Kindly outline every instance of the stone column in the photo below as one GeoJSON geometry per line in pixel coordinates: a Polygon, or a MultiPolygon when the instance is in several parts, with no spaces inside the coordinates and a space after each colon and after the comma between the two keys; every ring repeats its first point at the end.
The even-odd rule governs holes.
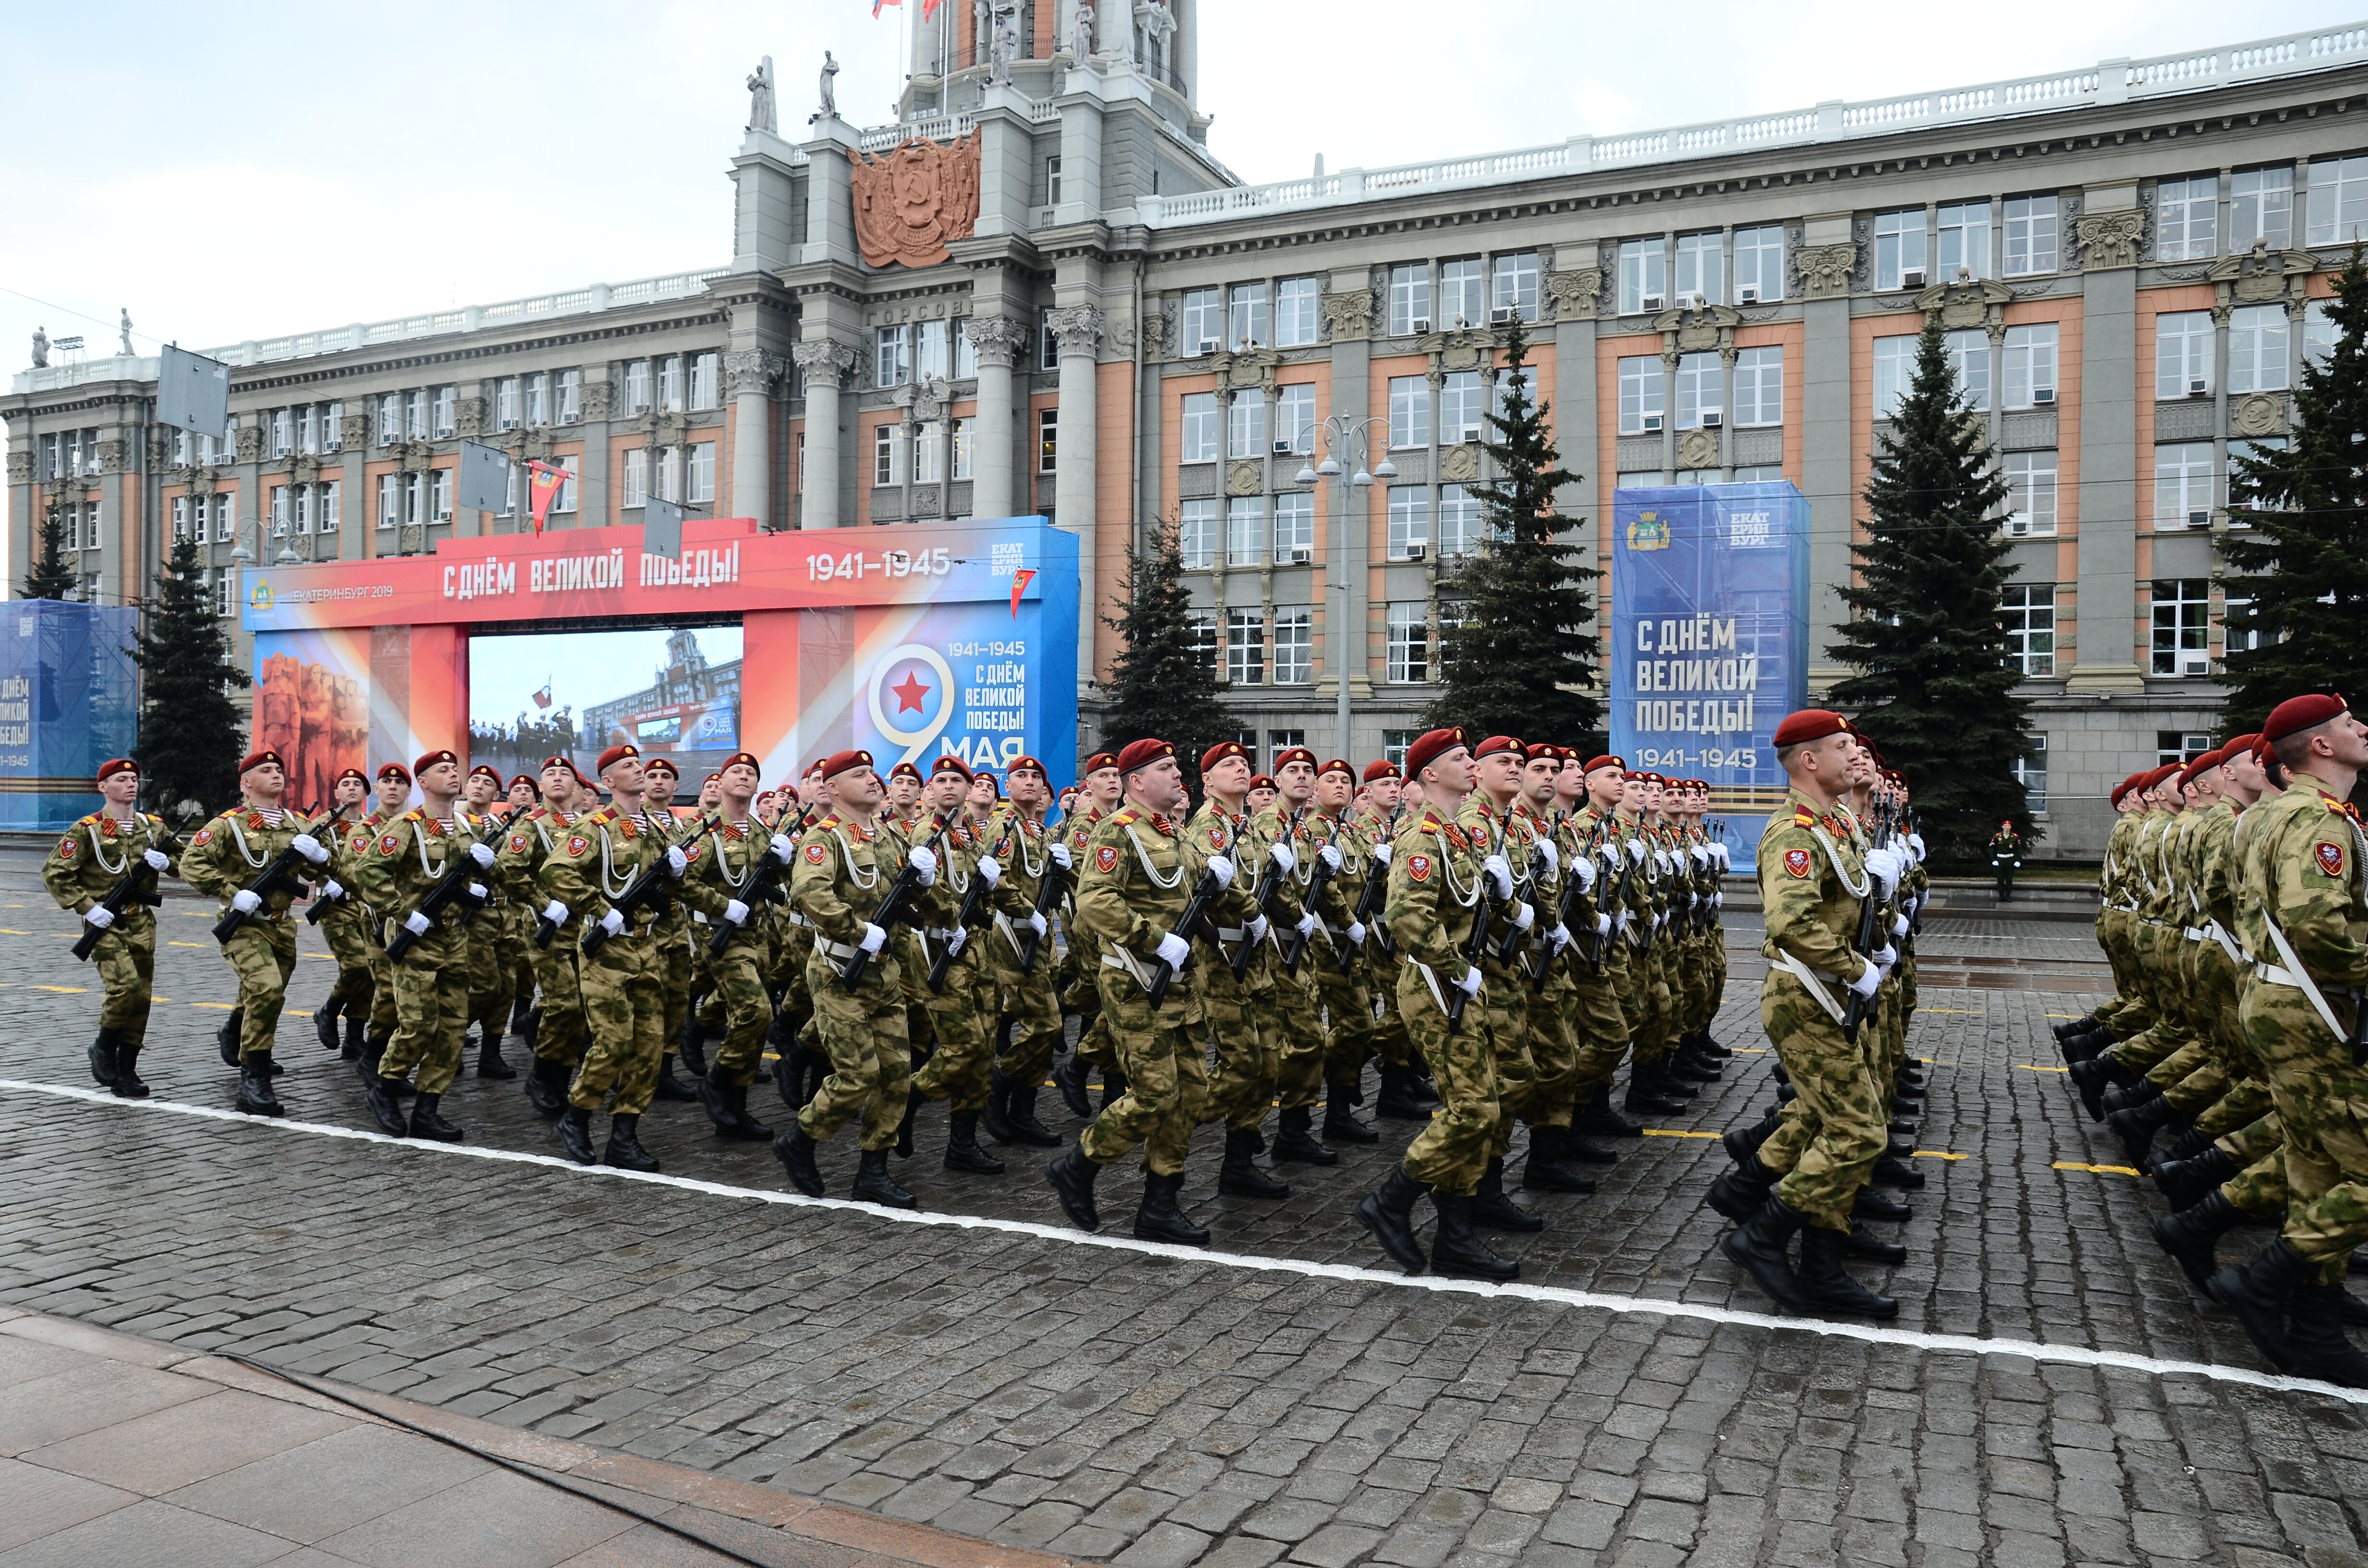
{"type": "Polygon", "coordinates": [[[2133,364],[2135,352],[2136,269],[2146,230],[2134,186],[2089,188],[2075,230],[2082,270],[2079,483],[2065,488],[2076,502],[2078,539],[2074,660],[2066,682],[2068,691],[2083,694],[2140,693],[2146,688],[2136,638],[2135,392],[2130,375],[2112,375],[2107,369],[2133,364]]]}
{"type": "Polygon", "coordinates": [[[977,435],[973,444],[973,484],[972,516],[980,518],[1005,517],[1020,511],[1015,488],[1016,434],[1015,367],[1034,335],[1025,324],[1006,316],[980,316],[969,320],[966,330],[977,355],[977,435]]]}
{"type": "Polygon", "coordinates": [[[770,481],[771,390],[788,365],[780,356],[757,349],[727,351],[722,363],[734,402],[734,450],[730,515],[755,517],[767,530],[778,524],[770,481]]]}
{"type": "Polygon", "coordinates": [[[841,388],[857,363],[853,347],[825,337],[798,343],[791,355],[805,379],[805,451],[802,494],[802,528],[809,529],[840,527],[841,455],[841,388]]]}
{"type": "Polygon", "coordinates": [[[1848,213],[1809,218],[1805,243],[1793,258],[1804,300],[1802,490],[1811,498],[1809,691],[1813,699],[1849,672],[1823,651],[1830,630],[1849,618],[1839,591],[1850,581],[1853,505],[1850,294],[1858,255],[1848,213]]]}
{"type": "Polygon", "coordinates": [[[1059,345],[1059,417],[1054,521],[1079,538],[1080,604],[1077,676],[1081,685],[1098,676],[1094,653],[1099,604],[1096,551],[1097,349],[1105,331],[1105,317],[1098,306],[1081,305],[1053,310],[1049,324],[1059,345]]]}

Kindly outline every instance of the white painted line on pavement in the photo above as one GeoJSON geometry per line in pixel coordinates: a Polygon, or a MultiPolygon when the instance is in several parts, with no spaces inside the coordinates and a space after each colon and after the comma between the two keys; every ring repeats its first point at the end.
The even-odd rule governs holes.
{"type": "Polygon", "coordinates": [[[1028,1221],[927,1210],[898,1210],[864,1203],[597,1165],[582,1167],[563,1157],[480,1146],[389,1137],[380,1132],[157,1099],[124,1100],[103,1090],[0,1078],[0,1091],[20,1091],[125,1110],[163,1113],[239,1124],[243,1127],[376,1144],[422,1153],[544,1167],[576,1176],[614,1179],[787,1207],[840,1210],[899,1223],[1022,1235],[1055,1244],[1145,1255],[1212,1267],[1487,1298],[1510,1298],[1626,1314],[1656,1315],[1725,1325],[1793,1331],[1934,1353],[2019,1358],[2040,1362],[2132,1371],[2161,1377],[2188,1376],[2269,1391],[2306,1392],[2368,1407],[2368,1392],[2229,1366],[2158,1358],[2125,1352],[2008,1338],[1941,1334],[1809,1318],[1793,1318],[1668,1300],[1611,1295],[1544,1285],[1452,1279],[1289,1258],[1227,1253],[1081,1232],[1028,1221]]]}

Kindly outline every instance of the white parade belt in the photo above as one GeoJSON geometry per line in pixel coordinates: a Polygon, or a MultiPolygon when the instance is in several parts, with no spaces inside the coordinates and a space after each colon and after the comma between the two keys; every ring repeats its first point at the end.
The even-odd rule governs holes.
{"type": "MultiPolygon", "coordinates": [[[[1838,1025],[1845,1022],[1846,1009],[1837,1003],[1820,977],[1821,973],[1793,955],[1781,949],[1770,965],[1795,976],[1838,1025]]],[[[1826,979],[1840,980],[1839,976],[1826,975],[1826,979]]]]}
{"type": "Polygon", "coordinates": [[[838,943],[816,934],[815,947],[831,958],[845,961],[852,960],[861,949],[856,946],[838,943]]]}
{"type": "MultiPolygon", "coordinates": [[[[2256,967],[2256,976],[2266,982],[2300,990],[2340,1042],[2350,1039],[2323,994],[2298,957],[2279,925],[2266,918],[2265,911],[2264,924],[2283,962],[2282,966],[2260,962],[2256,967]]],[[[2356,1006],[2368,1006],[2368,1001],[2354,1000],[2356,1006]]]]}

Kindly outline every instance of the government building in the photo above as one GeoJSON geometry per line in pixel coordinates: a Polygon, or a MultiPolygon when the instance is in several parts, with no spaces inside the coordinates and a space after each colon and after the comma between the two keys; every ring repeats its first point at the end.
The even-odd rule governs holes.
{"type": "Polygon", "coordinates": [[[1923,324],[1937,316],[2011,493],[1998,521],[2018,568],[2007,610],[2039,737],[2021,765],[2054,854],[2095,856],[2108,825],[2104,790],[2132,769],[2200,748],[2217,722],[2225,605],[2212,541],[2247,518],[2226,504],[2230,458],[2283,440],[2332,274],[2368,220],[2368,26],[1793,111],[1249,186],[1220,161],[1199,108],[1198,0],[950,0],[928,17],[906,5],[914,66],[896,125],[859,130],[837,118],[832,74],[758,72],[706,267],[403,318],[283,330],[207,351],[233,366],[231,426],[194,437],[154,423],[154,358],[86,356],[17,372],[5,400],[11,560],[32,558],[36,517],[58,507],[85,597],[113,605],[141,597],[175,538],[199,538],[225,616],[240,562],[400,555],[526,526],[522,496],[505,513],[456,506],[459,442],[475,438],[568,470],[553,527],[637,522],[651,496],[774,528],[822,529],[1041,513],[1081,540],[1080,740],[1093,745],[1110,607],[1138,537],[1177,526],[1215,679],[1263,759],[1290,743],[1364,757],[1403,744],[1432,695],[1437,626],[1475,530],[1495,351],[1520,323],[1573,485],[1562,506],[1608,568],[1613,487],[1787,479],[1810,501],[1813,644],[1840,618],[1858,498],[1923,324]]]}

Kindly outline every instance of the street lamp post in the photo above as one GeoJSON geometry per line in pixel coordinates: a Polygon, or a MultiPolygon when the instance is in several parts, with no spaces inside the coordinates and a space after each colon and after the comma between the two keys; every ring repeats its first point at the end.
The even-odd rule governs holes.
{"type": "Polygon", "coordinates": [[[1388,481],[1399,473],[1387,456],[1369,472],[1366,467],[1372,426],[1387,425],[1387,419],[1335,415],[1323,421],[1315,433],[1321,437],[1324,455],[1319,462],[1304,460],[1292,483],[1313,488],[1320,479],[1332,479],[1336,487],[1329,588],[1343,596],[1327,641],[1338,689],[1338,756],[1352,760],[1350,676],[1351,621],[1355,600],[1351,577],[1349,502],[1352,494],[1369,490],[1377,479],[1388,481]]]}
{"type": "MultiPolygon", "coordinates": [[[[260,515],[233,524],[234,547],[231,558],[233,563],[242,567],[255,562],[258,558],[263,547],[265,523],[260,515]],[[245,529],[251,523],[256,529],[256,546],[255,551],[249,551],[244,540],[245,529]]],[[[292,541],[283,542],[282,550],[274,559],[274,563],[279,565],[302,564],[302,559],[293,551],[292,541]]]]}

